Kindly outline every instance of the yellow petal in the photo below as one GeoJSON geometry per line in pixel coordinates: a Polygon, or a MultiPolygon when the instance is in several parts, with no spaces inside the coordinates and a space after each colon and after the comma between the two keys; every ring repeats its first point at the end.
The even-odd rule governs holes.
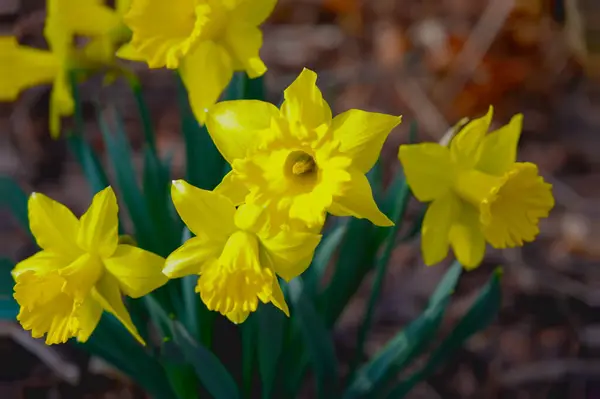
{"type": "Polygon", "coordinates": [[[242,181],[236,179],[235,175],[233,171],[231,171],[224,177],[222,181],[213,191],[228,198],[235,206],[239,206],[244,202],[247,195],[248,195],[249,191],[242,181]]]}
{"type": "Polygon", "coordinates": [[[215,144],[225,159],[231,164],[236,159],[245,157],[248,151],[252,150],[258,143],[261,138],[261,133],[270,128],[272,119],[278,116],[279,112],[275,106],[269,103],[254,100],[221,101],[210,109],[206,122],[207,128],[215,144]]]}
{"type": "Polygon", "coordinates": [[[41,272],[41,273],[58,269],[69,264],[71,260],[69,257],[65,257],[56,253],[48,251],[41,251],[19,262],[12,271],[12,275],[15,279],[24,272],[28,271],[41,272]]]}
{"type": "Polygon", "coordinates": [[[55,55],[48,51],[31,48],[19,45],[15,37],[0,37],[0,84],[0,101],[14,101],[22,90],[41,84],[49,83],[53,81],[56,75],[60,73],[60,63],[55,55]]]}
{"type": "Polygon", "coordinates": [[[189,94],[190,104],[193,111],[196,117],[200,123],[205,123],[207,110],[215,104],[230,81],[233,75],[233,69],[231,57],[227,51],[221,46],[211,41],[201,42],[191,53],[189,53],[183,61],[180,70],[181,76],[189,94]]]}
{"type": "Polygon", "coordinates": [[[289,307],[286,302],[278,280],[275,278],[273,281],[271,303],[279,309],[288,317],[290,317],[289,307]]]}
{"type": "Polygon", "coordinates": [[[61,124],[61,118],[72,115],[74,111],[74,100],[72,97],[71,88],[64,73],[59,73],[54,81],[50,101],[50,130],[51,136],[55,139],[59,137],[61,124]]]}
{"type": "Polygon", "coordinates": [[[120,58],[133,61],[144,61],[145,59],[143,54],[141,54],[130,42],[121,46],[117,51],[116,55],[120,58]]]}
{"type": "Polygon", "coordinates": [[[150,68],[160,68],[165,66],[171,69],[177,68],[182,60],[197,43],[203,26],[207,23],[211,10],[209,4],[200,4],[196,6],[196,0],[174,0],[167,2],[160,0],[134,0],[124,19],[126,23],[133,33],[132,44],[139,53],[143,55],[150,68]]]}
{"type": "Polygon", "coordinates": [[[61,204],[40,193],[32,193],[28,202],[28,211],[30,228],[35,238],[37,243],[42,249],[62,255],[67,258],[73,260],[79,256],[82,252],[77,246],[76,239],[79,229],[79,222],[70,210],[61,204]]]}
{"type": "Polygon", "coordinates": [[[496,175],[500,175],[508,171],[512,165],[516,162],[518,142],[521,134],[523,118],[522,113],[514,116],[508,124],[489,134],[484,138],[480,158],[476,166],[477,169],[485,173],[496,175]]]}
{"type": "Polygon", "coordinates": [[[300,275],[307,269],[311,262],[315,250],[321,239],[321,235],[311,233],[295,231],[282,231],[273,237],[269,238],[265,237],[261,238],[262,247],[261,247],[263,258],[267,266],[274,270],[277,275],[288,281],[300,275]]]}
{"type": "Polygon", "coordinates": [[[455,166],[451,158],[450,153],[447,148],[435,143],[420,143],[422,144],[401,145],[399,149],[399,158],[402,164],[407,181],[413,193],[417,199],[423,202],[431,201],[445,194],[450,188],[453,182],[455,171],[455,166]]]}
{"type": "Polygon", "coordinates": [[[324,99],[320,90],[316,85],[317,73],[305,68],[296,79],[284,92],[284,96],[285,100],[281,107],[281,113],[287,118],[291,125],[298,123],[309,129],[314,129],[323,125],[328,126],[331,124],[332,116],[330,107],[324,99]]]}
{"type": "Polygon", "coordinates": [[[123,16],[130,10],[133,0],[115,0],[115,8],[118,14],[122,16],[123,16]]]}
{"type": "Polygon", "coordinates": [[[102,307],[104,309],[115,316],[134,337],[144,346],[145,342],[139,334],[124,304],[122,299],[118,280],[111,274],[105,273],[98,282],[95,288],[92,292],[93,297],[102,307]]]}
{"type": "Polygon", "coordinates": [[[491,123],[494,108],[490,106],[486,115],[471,121],[463,128],[462,128],[452,140],[450,144],[450,148],[453,160],[462,165],[469,168],[474,166],[479,158],[484,137],[488,131],[491,123]]]}
{"type": "Polygon", "coordinates": [[[266,72],[267,68],[260,57],[259,52],[263,42],[262,33],[257,27],[248,26],[237,24],[230,24],[225,35],[225,41],[232,52],[235,60],[248,75],[251,79],[261,76],[266,72]]]}
{"type": "Polygon", "coordinates": [[[377,226],[393,226],[394,224],[387,216],[380,211],[373,197],[370,185],[365,175],[359,172],[351,171],[352,178],[348,185],[347,190],[343,196],[334,197],[334,201],[329,212],[337,216],[351,216],[362,219],[363,218],[368,219],[377,226]]]}
{"type": "Polygon", "coordinates": [[[350,110],[337,116],[333,119],[331,128],[334,139],[339,140],[340,145],[339,150],[346,156],[352,158],[352,165],[360,171],[364,173],[368,172],[373,166],[379,157],[383,145],[391,130],[401,122],[401,117],[358,110],[350,110]]]}
{"type": "Polygon", "coordinates": [[[102,306],[90,294],[76,310],[76,315],[79,326],[79,330],[76,336],[78,342],[86,342],[94,331],[100,320],[103,310],[102,306]]]}
{"type": "Polygon", "coordinates": [[[233,16],[236,20],[253,26],[257,26],[263,23],[271,14],[277,3],[277,0],[256,0],[252,1],[240,1],[233,11],[233,16]]]}
{"type": "Polygon", "coordinates": [[[65,281],[62,291],[73,297],[80,304],[90,293],[90,292],[101,276],[103,269],[102,264],[99,257],[86,253],[59,270],[59,274],[65,281]]]}
{"type": "Polygon", "coordinates": [[[172,199],[178,213],[184,222],[193,233],[197,236],[208,238],[216,242],[224,242],[231,233],[235,230],[234,221],[235,208],[233,204],[230,200],[223,196],[214,192],[198,188],[182,180],[177,180],[172,183],[171,192],[172,199]]]}
{"type": "Polygon", "coordinates": [[[80,227],[77,242],[80,247],[86,251],[98,254],[102,257],[108,257],[112,255],[117,248],[119,238],[118,235],[118,209],[117,200],[113,190],[110,186],[95,194],[89,208],[80,219],[80,227]]]}
{"type": "Polygon", "coordinates": [[[450,242],[456,257],[461,264],[468,270],[476,268],[482,262],[485,252],[485,239],[480,227],[477,209],[470,205],[463,205],[457,220],[450,230],[450,242]]]}
{"type": "Polygon", "coordinates": [[[215,243],[205,237],[193,237],[185,242],[185,243],[169,255],[166,260],[162,272],[169,278],[173,279],[195,274],[200,275],[206,263],[210,263],[221,255],[223,246],[215,243]]]}
{"type": "Polygon", "coordinates": [[[440,262],[446,257],[449,249],[450,241],[450,230],[458,216],[460,212],[460,204],[459,199],[450,191],[443,196],[433,201],[429,206],[425,215],[422,227],[422,238],[421,242],[423,258],[426,265],[430,266],[440,262]]]}
{"type": "Polygon", "coordinates": [[[106,6],[101,2],[94,0],[48,0],[47,4],[48,10],[47,20],[49,24],[57,23],[77,34],[91,36],[97,36],[105,34],[111,30],[119,27],[121,23],[121,19],[117,13],[112,9],[106,6]]]}
{"type": "Polygon", "coordinates": [[[161,272],[165,262],[165,259],[151,252],[129,245],[119,245],[115,253],[110,257],[104,259],[104,264],[108,272],[112,274],[118,280],[121,291],[126,295],[133,298],[138,298],[160,287],[166,283],[169,279],[161,272]]]}

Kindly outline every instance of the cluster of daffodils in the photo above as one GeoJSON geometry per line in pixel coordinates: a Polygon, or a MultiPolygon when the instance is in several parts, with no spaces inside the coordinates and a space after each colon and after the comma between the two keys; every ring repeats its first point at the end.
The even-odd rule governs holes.
{"type": "MultiPolygon", "coordinates": [[[[19,263],[12,273],[16,281],[15,297],[21,307],[18,319],[36,338],[45,335],[47,344],[64,342],[73,336],[84,342],[96,327],[103,309],[114,315],[142,343],[123,302],[122,294],[135,298],[145,295],[172,279],[197,274],[196,292],[209,309],[220,313],[235,323],[242,323],[261,303],[270,303],[290,315],[278,278],[288,281],[302,274],[312,261],[327,214],[367,219],[382,228],[394,224],[377,206],[365,174],[375,165],[388,134],[402,121],[400,117],[357,110],[348,111],[334,117],[316,84],[317,74],[305,68],[285,92],[281,107],[257,100],[217,101],[235,71],[244,71],[253,78],[267,71],[258,54],[263,41],[259,26],[273,10],[276,0],[178,0],[168,4],[162,0],[133,0],[114,11],[101,6],[97,0],[75,0],[70,12],[61,14],[62,27],[94,36],[86,57],[109,63],[116,52],[120,57],[147,62],[150,67],[178,69],[188,90],[192,107],[198,121],[205,124],[214,143],[232,169],[212,192],[198,188],[182,180],[173,181],[171,195],[176,211],[194,235],[165,259],[145,250],[119,242],[116,198],[110,186],[96,195],[88,211],[78,220],[66,207],[40,194],[32,194],[28,202],[31,229],[42,251],[19,263]],[[123,46],[114,45],[127,27],[131,30],[131,41],[123,46]],[[92,8],[105,17],[88,24],[83,21],[92,8]]],[[[486,242],[497,248],[520,246],[536,237],[540,218],[546,217],[554,204],[550,185],[544,182],[533,164],[515,162],[522,117],[517,115],[508,125],[487,135],[492,116],[491,108],[487,115],[466,125],[447,146],[431,143],[400,146],[399,156],[411,189],[419,200],[430,203],[423,225],[422,248],[426,264],[442,262],[451,246],[464,267],[473,268],[483,260],[486,242]]],[[[5,42],[23,63],[35,57],[39,71],[35,78],[0,87],[0,93],[16,94],[20,88],[54,78],[54,90],[72,102],[64,85],[64,66],[75,58],[23,48],[12,39],[5,42]]],[[[71,0],[49,0],[51,4],[67,3],[71,0]]]]}

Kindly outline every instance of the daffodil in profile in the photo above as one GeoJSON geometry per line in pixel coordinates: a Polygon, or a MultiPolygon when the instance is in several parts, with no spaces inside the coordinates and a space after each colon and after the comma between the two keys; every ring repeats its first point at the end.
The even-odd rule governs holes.
{"type": "MultiPolygon", "coordinates": [[[[192,107],[199,121],[204,122],[206,110],[215,103],[231,79],[234,71],[245,71],[252,78],[258,77],[264,74],[267,68],[259,56],[259,51],[262,45],[262,33],[259,27],[271,13],[277,0],[132,0],[131,8],[124,19],[133,33],[131,46],[139,56],[152,68],[166,67],[172,69],[179,68],[183,80],[188,90],[192,107]]],[[[124,51],[118,54],[124,58],[132,58],[124,51]]]]}
{"type": "Polygon", "coordinates": [[[522,115],[514,115],[510,123],[491,133],[487,134],[492,118],[492,107],[486,115],[472,121],[459,131],[450,143],[449,148],[435,143],[426,143],[400,146],[399,155],[408,183],[418,200],[430,203],[422,226],[422,251],[426,265],[432,265],[444,259],[451,245],[458,260],[467,268],[473,268],[480,264],[484,256],[486,241],[494,248],[505,248],[521,246],[526,242],[533,241],[539,232],[539,220],[547,217],[554,204],[551,186],[539,175],[537,165],[527,162],[516,162],[517,146],[522,126],[522,115]]]}
{"type": "Polygon", "coordinates": [[[287,230],[273,233],[269,227],[268,215],[259,207],[252,205],[242,205],[237,209],[229,199],[217,193],[197,188],[182,180],[173,181],[171,192],[174,205],[181,218],[195,236],[187,241],[167,258],[163,272],[172,279],[189,275],[199,275],[196,291],[209,309],[219,312],[235,323],[242,323],[250,313],[256,310],[259,302],[271,303],[289,316],[289,311],[280,287],[277,275],[288,281],[301,274],[310,264],[314,251],[322,236],[313,233],[287,230]]]}
{"type": "Polygon", "coordinates": [[[167,279],[161,272],[165,260],[157,255],[133,246],[119,243],[118,230],[118,208],[113,189],[109,187],[95,195],[88,211],[78,220],[68,208],[42,194],[34,193],[29,197],[28,208],[30,228],[41,251],[17,264],[12,273],[15,280],[14,297],[20,306],[20,311],[17,317],[24,329],[32,331],[33,337],[39,338],[46,334],[46,344],[64,343],[73,336],[82,343],[88,339],[97,325],[104,310],[114,315],[139,342],[144,343],[132,321],[122,299],[123,294],[136,298],[144,295],[166,283],[167,279]]]}
{"type": "Polygon", "coordinates": [[[379,226],[389,226],[393,224],[379,209],[374,200],[370,185],[365,175],[377,161],[383,144],[391,130],[402,121],[400,117],[352,109],[332,118],[332,113],[316,84],[317,74],[305,68],[298,77],[284,92],[285,99],[280,109],[269,103],[249,100],[227,101],[216,104],[209,112],[207,127],[218,149],[233,169],[215,190],[228,196],[237,204],[244,201],[267,208],[271,214],[272,226],[277,229],[284,225],[291,225],[299,228],[320,229],[324,222],[326,212],[339,216],[351,216],[368,219],[379,226]]]}

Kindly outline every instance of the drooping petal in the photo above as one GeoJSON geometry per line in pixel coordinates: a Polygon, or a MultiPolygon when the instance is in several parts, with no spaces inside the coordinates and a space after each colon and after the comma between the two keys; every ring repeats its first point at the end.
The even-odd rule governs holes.
{"type": "Polygon", "coordinates": [[[232,171],[225,176],[221,182],[213,191],[228,198],[236,206],[241,205],[244,201],[249,192],[243,181],[236,179],[235,173],[232,171]]]}
{"type": "Polygon", "coordinates": [[[315,250],[321,239],[321,235],[311,233],[289,230],[291,231],[282,231],[273,237],[263,237],[261,240],[264,258],[267,266],[274,270],[277,275],[288,281],[300,275],[307,269],[311,262],[315,250]]]}
{"type": "Polygon", "coordinates": [[[418,200],[424,202],[431,201],[445,194],[451,187],[455,173],[455,166],[451,158],[449,150],[447,148],[435,143],[420,143],[422,144],[401,145],[399,151],[399,158],[402,164],[407,181],[413,193],[418,200]]]}
{"type": "Polygon", "coordinates": [[[69,264],[71,260],[69,257],[65,257],[59,254],[52,252],[43,250],[19,262],[12,271],[12,275],[15,279],[22,273],[28,271],[41,272],[41,273],[58,269],[69,264]]]}
{"type": "Polygon", "coordinates": [[[78,257],[82,252],[78,247],[76,240],[79,229],[79,222],[70,210],[61,204],[40,193],[32,193],[28,201],[28,211],[30,228],[35,238],[37,243],[42,249],[59,254],[72,260],[78,257]]]}
{"type": "Polygon", "coordinates": [[[369,220],[376,225],[381,226],[393,226],[394,224],[387,216],[380,211],[373,197],[370,185],[365,175],[359,172],[353,171],[351,173],[352,177],[347,189],[343,196],[336,196],[329,212],[337,216],[353,216],[357,218],[364,218],[369,220]]]}
{"type": "Polygon", "coordinates": [[[0,74],[3,78],[0,81],[0,101],[14,101],[22,90],[41,84],[51,83],[60,72],[60,62],[55,55],[48,51],[36,49],[24,46],[20,46],[15,37],[10,36],[0,37],[0,74]]]}
{"type": "Polygon", "coordinates": [[[62,24],[71,31],[77,34],[91,36],[97,36],[105,34],[121,25],[121,17],[113,10],[97,0],[48,0],[47,4],[48,12],[47,19],[48,23],[62,24]]]}
{"type": "Polygon", "coordinates": [[[205,41],[198,44],[196,48],[185,57],[180,68],[181,77],[188,91],[191,107],[196,117],[200,123],[205,123],[208,110],[215,104],[230,81],[234,73],[231,57],[225,48],[211,41],[205,41]]]}
{"type": "Polygon", "coordinates": [[[133,33],[132,44],[139,53],[143,55],[150,68],[158,68],[166,66],[167,68],[174,69],[178,67],[183,57],[187,56],[192,48],[197,43],[203,27],[209,21],[210,7],[206,4],[201,4],[196,7],[196,0],[175,0],[168,2],[161,0],[137,0],[132,2],[131,6],[124,19],[133,33]]]}
{"type": "Polygon", "coordinates": [[[241,21],[252,26],[257,26],[263,23],[271,14],[278,0],[240,0],[233,10],[233,17],[237,21],[241,21]]]}
{"type": "Polygon", "coordinates": [[[422,238],[421,242],[423,258],[426,265],[430,266],[440,262],[447,256],[450,244],[450,231],[452,226],[459,215],[460,211],[460,203],[458,199],[453,193],[449,191],[444,195],[434,200],[429,206],[426,212],[422,227],[422,238]]]}
{"type": "Polygon", "coordinates": [[[89,208],[80,219],[80,227],[77,242],[80,247],[89,252],[98,254],[102,257],[110,257],[115,251],[118,244],[118,209],[117,200],[112,187],[109,186],[99,192],[95,195],[89,208]]]}
{"type": "Polygon", "coordinates": [[[169,278],[173,279],[195,274],[199,275],[207,262],[211,262],[220,256],[223,248],[222,245],[216,244],[205,237],[193,237],[185,242],[184,244],[169,255],[166,260],[162,272],[169,278]]]}
{"type": "Polygon", "coordinates": [[[286,316],[290,317],[289,308],[285,300],[285,298],[280,286],[279,281],[275,278],[273,281],[273,285],[272,290],[273,290],[271,298],[271,303],[283,312],[286,316]]]}
{"type": "Polygon", "coordinates": [[[360,171],[364,173],[368,172],[373,166],[379,157],[383,145],[391,130],[401,122],[401,117],[377,113],[363,111],[354,109],[343,113],[337,116],[333,119],[331,128],[334,139],[339,140],[340,145],[339,150],[345,155],[352,159],[352,165],[360,171]]]}
{"type": "Polygon", "coordinates": [[[455,255],[459,262],[468,270],[476,268],[482,262],[485,252],[485,239],[479,223],[479,217],[477,209],[470,205],[465,204],[462,207],[458,218],[450,230],[450,241],[455,255]]]}
{"type": "Polygon", "coordinates": [[[115,316],[134,337],[139,342],[145,346],[145,342],[140,335],[131,318],[123,302],[119,286],[119,281],[111,273],[105,273],[98,282],[92,293],[93,298],[107,311],[115,316]]]}
{"type": "Polygon", "coordinates": [[[305,68],[290,86],[284,90],[284,96],[285,100],[281,107],[281,113],[290,121],[290,125],[293,129],[297,125],[301,126],[307,129],[315,129],[323,125],[330,126],[332,119],[331,109],[323,97],[321,92],[316,84],[317,74],[310,70],[305,68]]]}
{"type": "Polygon", "coordinates": [[[482,172],[494,175],[500,175],[508,171],[512,165],[516,162],[517,148],[522,128],[523,118],[523,114],[516,114],[508,124],[489,134],[484,138],[480,156],[476,168],[482,172]]]}
{"type": "Polygon", "coordinates": [[[236,159],[245,157],[248,152],[258,145],[262,133],[270,128],[272,119],[278,116],[279,112],[275,106],[269,103],[254,100],[222,101],[212,107],[209,112],[206,123],[208,131],[215,144],[225,159],[231,164],[236,159]]]}
{"type": "Polygon", "coordinates": [[[486,115],[471,121],[463,128],[462,128],[452,140],[450,144],[450,150],[454,161],[468,168],[473,167],[477,162],[479,158],[484,137],[488,131],[490,126],[493,114],[493,107],[490,106],[486,115]]]}
{"type": "Polygon", "coordinates": [[[235,208],[233,204],[230,200],[223,196],[214,192],[198,188],[182,180],[177,180],[172,183],[171,192],[172,199],[178,213],[184,222],[188,227],[196,236],[208,238],[216,242],[224,242],[231,233],[235,230],[234,223],[234,218],[235,208]]]}
{"type": "Polygon", "coordinates": [[[255,78],[261,76],[266,72],[267,68],[264,63],[260,58],[259,51],[262,46],[263,41],[261,29],[248,25],[234,24],[230,24],[225,34],[225,41],[228,47],[233,53],[236,69],[238,69],[238,65],[247,73],[250,78],[255,78]]]}
{"type": "Polygon", "coordinates": [[[78,342],[86,342],[94,331],[100,320],[103,310],[103,309],[99,302],[90,295],[84,301],[76,310],[76,315],[79,326],[79,330],[76,336],[78,342]]]}
{"type": "Polygon", "coordinates": [[[115,253],[110,257],[104,259],[104,264],[108,272],[112,274],[118,280],[121,291],[126,295],[133,298],[138,298],[158,288],[166,283],[169,279],[162,272],[165,261],[165,259],[151,252],[129,245],[119,245],[115,253]]]}

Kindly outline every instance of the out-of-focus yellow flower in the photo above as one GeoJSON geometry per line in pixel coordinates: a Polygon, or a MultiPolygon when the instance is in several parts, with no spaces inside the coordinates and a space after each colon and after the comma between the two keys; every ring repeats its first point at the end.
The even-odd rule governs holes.
{"type": "MultiPolygon", "coordinates": [[[[251,78],[261,76],[267,70],[258,53],[262,45],[262,33],[258,27],[271,13],[277,0],[175,0],[171,1],[157,0],[132,0],[131,9],[124,19],[134,34],[130,45],[141,55],[151,68],[167,67],[172,69],[180,68],[181,75],[188,90],[191,104],[197,118],[204,123],[206,110],[215,103],[230,80],[234,71],[246,71],[251,78]]],[[[131,58],[124,50],[118,54],[124,58],[131,58]]]]}
{"type": "Polygon", "coordinates": [[[131,33],[123,21],[123,17],[130,7],[131,0],[117,0],[115,9],[106,6],[103,0],[48,0],[48,10],[46,23],[47,27],[55,27],[59,29],[68,31],[71,35],[79,35],[89,37],[89,42],[82,48],[82,56],[89,62],[94,62],[104,65],[109,65],[114,63],[117,50],[124,43],[130,39],[131,33]]]}
{"type": "Polygon", "coordinates": [[[136,247],[119,243],[118,230],[118,208],[113,189],[109,187],[95,195],[89,209],[79,220],[63,205],[39,193],[33,193],[27,203],[31,230],[41,251],[17,264],[12,273],[16,282],[14,296],[21,308],[17,318],[26,330],[31,330],[33,337],[39,338],[46,334],[46,344],[63,343],[75,336],[79,342],[85,342],[92,333],[99,321],[103,310],[110,312],[143,344],[143,340],[139,335],[122,300],[122,293],[134,298],[140,297],[166,283],[167,279],[161,272],[165,262],[162,257],[136,247]]]}
{"type": "Polygon", "coordinates": [[[391,130],[402,121],[400,117],[351,109],[333,118],[331,111],[316,84],[317,75],[306,68],[284,92],[285,100],[280,109],[266,102],[243,100],[217,103],[210,111],[207,122],[209,132],[220,152],[233,168],[216,190],[232,199],[236,205],[244,201],[268,208],[271,214],[272,226],[276,229],[288,224],[298,228],[321,229],[327,211],[334,215],[367,218],[377,225],[386,226],[394,225],[378,208],[373,198],[370,185],[365,175],[377,161],[383,144],[391,130]]]}
{"type": "Polygon", "coordinates": [[[163,272],[172,279],[194,274],[199,275],[196,291],[209,309],[217,311],[235,323],[241,323],[257,308],[259,300],[265,303],[271,302],[289,316],[289,311],[277,279],[277,274],[288,281],[302,273],[310,264],[314,251],[320,240],[320,235],[306,232],[282,231],[272,234],[268,224],[268,218],[261,208],[251,205],[242,205],[237,209],[229,199],[217,193],[196,188],[182,180],[173,181],[171,192],[174,205],[184,222],[195,235],[167,258],[163,272]]]}
{"type": "Polygon", "coordinates": [[[473,268],[479,265],[484,255],[486,241],[496,248],[517,247],[534,240],[539,231],[538,224],[541,218],[547,217],[554,204],[551,186],[539,176],[537,166],[531,163],[516,162],[517,147],[522,125],[522,115],[514,115],[510,123],[495,131],[487,134],[492,118],[492,106],[486,115],[467,124],[451,141],[449,148],[435,143],[426,143],[400,146],[399,155],[408,183],[418,200],[426,202],[431,201],[424,220],[422,230],[422,251],[426,265],[432,265],[442,260],[451,245],[458,260],[467,268],[473,268]]]}

